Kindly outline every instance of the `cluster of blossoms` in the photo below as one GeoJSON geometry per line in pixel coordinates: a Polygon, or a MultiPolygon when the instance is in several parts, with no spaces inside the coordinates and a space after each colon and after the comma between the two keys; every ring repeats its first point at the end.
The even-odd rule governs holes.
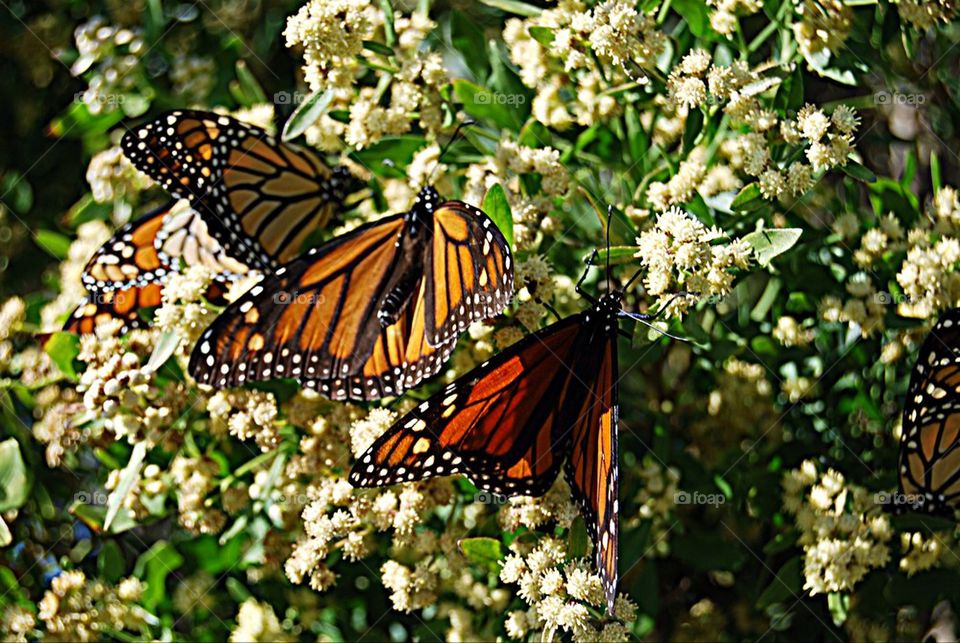
{"type": "Polygon", "coordinates": [[[637,11],[634,4],[620,0],[607,0],[590,9],[578,0],[566,0],[532,18],[508,20],[503,33],[503,38],[508,47],[511,61],[518,66],[521,82],[536,91],[532,106],[533,117],[545,125],[563,130],[575,123],[585,126],[618,115],[622,106],[609,90],[640,75],[646,81],[644,70],[652,67],[665,46],[666,36],[657,29],[653,18],[637,11]],[[569,99],[563,91],[571,86],[569,99]],[[538,31],[549,36],[534,37],[538,31]]]}
{"type": "Polygon", "coordinates": [[[216,486],[219,464],[209,458],[178,455],[170,465],[170,473],[176,484],[178,507],[178,518],[182,527],[195,534],[215,534],[221,531],[227,520],[225,512],[217,508],[209,507],[205,502],[208,495],[216,486]]]}
{"type": "Polygon", "coordinates": [[[711,25],[717,32],[727,36],[735,35],[738,25],[738,17],[744,17],[757,13],[762,7],[763,3],[758,0],[708,0],[707,3],[712,9],[710,16],[711,25]]]}
{"type": "Polygon", "coordinates": [[[250,598],[241,604],[237,617],[237,625],[230,635],[230,642],[243,643],[254,641],[270,641],[278,643],[288,643],[298,640],[296,636],[284,629],[272,607],[266,603],[250,598]]]}
{"type": "Polygon", "coordinates": [[[542,497],[521,496],[509,498],[498,513],[498,522],[505,531],[515,532],[522,528],[534,530],[549,524],[554,524],[563,528],[570,528],[579,512],[572,500],[571,491],[564,479],[560,477],[542,497]]]}
{"type": "Polygon", "coordinates": [[[273,450],[279,445],[281,438],[276,420],[278,411],[274,395],[268,392],[241,389],[216,391],[207,402],[207,409],[210,415],[212,432],[221,432],[225,429],[240,440],[254,439],[262,451],[267,452],[273,450]]]}
{"type": "MultiPolygon", "coordinates": [[[[734,279],[733,269],[747,269],[753,253],[750,245],[739,238],[724,245],[712,243],[726,236],[718,229],[709,229],[691,215],[677,208],[672,208],[658,216],[652,228],[641,233],[637,240],[637,256],[646,271],[643,281],[647,294],[665,299],[672,293],[679,291],[694,293],[698,296],[721,298],[730,292],[734,279]]],[[[677,315],[686,311],[696,300],[692,297],[679,297],[670,302],[668,314],[677,315]]]]}
{"type": "Polygon", "coordinates": [[[898,0],[896,7],[901,18],[909,23],[916,29],[923,31],[931,28],[940,23],[948,23],[956,16],[958,8],[957,0],[898,0]]]}
{"type": "Polygon", "coordinates": [[[209,57],[181,54],[172,61],[169,74],[171,81],[174,85],[174,91],[189,103],[199,103],[206,99],[213,89],[216,76],[216,61],[209,57]]]}
{"type": "Polygon", "coordinates": [[[628,631],[624,623],[635,619],[636,606],[624,595],[618,595],[614,607],[614,613],[601,620],[595,618],[591,612],[604,605],[605,597],[600,579],[590,564],[581,559],[568,561],[566,549],[562,541],[547,536],[531,547],[522,545],[517,540],[512,547],[514,551],[501,563],[500,580],[506,583],[518,585],[518,595],[531,607],[526,610],[516,610],[509,613],[505,623],[507,634],[513,639],[526,640],[533,632],[544,638],[550,638],[561,631],[571,633],[575,641],[626,640],[628,631]]]}
{"type": "MultiPolygon", "coordinates": [[[[54,578],[39,604],[37,617],[42,624],[47,637],[60,640],[89,641],[102,640],[105,636],[122,632],[139,633],[155,623],[157,619],[136,604],[144,588],[140,581],[135,578],[122,579],[115,587],[96,579],[88,579],[82,571],[65,571],[54,578]]],[[[26,622],[24,618],[20,623],[10,623],[22,629],[26,622]]]]}
{"type": "Polygon", "coordinates": [[[799,18],[793,25],[794,35],[802,53],[808,58],[824,51],[836,53],[843,47],[853,25],[853,10],[841,0],[804,0],[796,7],[799,18]]]}
{"type": "Polygon", "coordinates": [[[954,307],[960,300],[960,275],[954,269],[960,258],[960,197],[955,189],[947,186],[938,191],[929,210],[929,218],[908,232],[906,243],[906,257],[896,277],[906,299],[898,304],[898,313],[904,316],[922,318],[932,317],[941,311],[954,307]]]}
{"type": "Polygon", "coordinates": [[[119,146],[113,146],[95,154],[91,159],[86,174],[86,179],[89,185],[94,200],[99,203],[109,203],[137,193],[149,187],[153,183],[150,179],[136,169],[123,153],[119,146]]]}
{"type": "Polygon", "coordinates": [[[904,532],[900,534],[902,555],[899,562],[899,568],[909,576],[942,565],[953,569],[957,568],[960,561],[957,551],[960,546],[956,539],[955,534],[947,531],[929,533],[912,532],[904,532]]]}
{"type": "Polygon", "coordinates": [[[727,164],[717,163],[708,170],[703,150],[696,148],[681,162],[679,168],[668,182],[654,181],[647,188],[647,198],[653,208],[660,211],[687,201],[698,191],[705,196],[739,188],[738,171],[755,178],[762,195],[771,200],[790,195],[795,197],[803,194],[814,184],[814,173],[845,164],[852,151],[853,136],[859,121],[852,109],[843,105],[837,107],[829,117],[813,105],[807,105],[798,112],[795,119],[780,119],[774,111],[765,107],[759,96],[780,83],[776,78],[767,78],[738,61],[726,66],[715,65],[709,53],[703,50],[694,50],[683,57],[668,76],[666,105],[675,115],[662,132],[671,142],[679,134],[690,110],[719,103],[733,125],[748,131],[733,130],[730,136],[722,139],[719,152],[727,164]],[[780,142],[804,148],[807,162],[795,161],[785,165],[774,160],[773,149],[780,142]]]}
{"type": "Polygon", "coordinates": [[[837,592],[851,589],[864,578],[869,570],[885,566],[890,559],[890,541],[894,534],[888,517],[873,500],[873,496],[865,488],[846,482],[841,474],[832,469],[820,474],[813,460],[807,460],[797,469],[787,472],[782,480],[784,509],[795,516],[800,535],[798,542],[804,549],[804,588],[811,594],[837,592]]]}
{"type": "Polygon", "coordinates": [[[820,318],[826,321],[846,323],[853,330],[858,331],[863,338],[869,337],[883,328],[885,308],[888,303],[884,294],[877,291],[870,277],[865,273],[858,273],[849,278],[844,288],[850,297],[845,302],[835,295],[828,295],[820,301],[820,318]]]}
{"type": "MultiPolygon", "coordinates": [[[[960,198],[954,187],[944,186],[936,194],[929,205],[926,215],[906,231],[894,212],[878,218],[876,224],[862,232],[859,218],[851,213],[841,215],[833,222],[833,229],[844,241],[859,238],[859,246],[852,252],[855,263],[863,269],[847,276],[845,288],[850,297],[845,300],[830,294],[820,301],[820,315],[823,320],[847,323],[865,338],[884,329],[887,310],[892,305],[900,316],[921,319],[930,319],[960,303],[960,275],[954,269],[960,259],[960,198]],[[889,264],[891,258],[898,262],[893,265],[899,294],[879,289],[886,285],[877,273],[889,264]]],[[[901,354],[902,342],[890,342],[885,346],[884,359],[888,364],[901,354]]],[[[913,343],[910,338],[902,337],[908,343],[913,343]]]]}
{"type": "Polygon", "coordinates": [[[703,416],[691,424],[693,451],[706,463],[714,465],[732,450],[740,451],[748,449],[752,440],[775,441],[781,433],[770,430],[776,426],[779,415],[774,405],[773,388],[762,365],[730,357],[723,365],[723,369],[718,373],[714,387],[707,396],[703,416]]]}
{"type": "Polygon", "coordinates": [[[72,74],[86,77],[88,86],[81,98],[91,114],[113,111],[121,107],[127,93],[136,87],[141,70],[139,58],[147,52],[142,35],[136,30],[109,25],[104,18],[97,16],[75,29],[75,43],[79,56],[71,67],[72,74]]]}
{"type": "Polygon", "coordinates": [[[138,330],[130,333],[126,341],[108,334],[82,336],[78,359],[86,365],[76,390],[83,394],[83,403],[88,413],[105,418],[104,427],[119,438],[123,438],[133,443],[144,439],[153,444],[159,443],[169,447],[177,443],[179,436],[168,429],[190,404],[186,385],[182,383],[168,383],[162,387],[158,385],[145,365],[155,346],[155,330],[138,330]]]}
{"type": "Polygon", "coordinates": [[[806,346],[812,342],[815,336],[814,330],[806,324],[799,321],[794,316],[784,315],[777,320],[777,323],[770,334],[781,343],[784,347],[801,347],[806,346]]]}
{"type": "Polygon", "coordinates": [[[311,0],[289,19],[284,33],[288,48],[303,48],[305,80],[313,92],[328,90],[333,92],[332,108],[349,109],[349,123],[343,123],[325,114],[307,133],[307,141],[319,148],[329,151],[342,149],[342,138],[353,148],[369,147],[385,136],[408,133],[416,121],[424,131],[435,135],[442,128],[443,114],[441,88],[448,83],[448,73],[438,52],[422,52],[420,46],[425,36],[437,26],[425,15],[419,12],[395,18],[389,39],[385,29],[383,11],[372,1],[337,0],[333,2],[311,0]],[[364,47],[364,41],[388,42],[394,52],[390,57],[364,47]],[[364,87],[361,82],[372,67],[384,82],[364,87]],[[361,54],[375,60],[366,65],[358,61],[361,54]],[[383,106],[380,101],[389,93],[388,105],[383,106]]]}
{"type": "Polygon", "coordinates": [[[216,316],[216,311],[205,301],[204,296],[214,274],[203,264],[190,266],[186,271],[169,276],[162,292],[162,302],[156,313],[156,326],[160,331],[172,333],[186,340],[183,344],[185,349],[191,347],[216,316]]]}

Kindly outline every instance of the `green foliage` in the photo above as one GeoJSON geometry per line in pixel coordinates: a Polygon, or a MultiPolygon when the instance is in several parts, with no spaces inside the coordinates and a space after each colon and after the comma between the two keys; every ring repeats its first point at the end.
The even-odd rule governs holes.
{"type": "MultiPolygon", "coordinates": [[[[21,633],[0,625],[4,638],[44,639],[53,633],[40,605],[82,571],[81,604],[127,610],[96,635],[124,640],[223,640],[259,621],[266,637],[305,640],[564,639],[575,633],[544,620],[519,636],[511,629],[531,605],[547,620],[551,603],[502,574],[521,558],[528,572],[544,542],[560,543],[563,614],[587,604],[582,639],[783,640],[922,638],[940,600],[960,605],[954,553],[960,549],[955,520],[918,515],[888,516],[875,498],[896,489],[901,412],[918,345],[938,314],[957,305],[960,165],[960,84],[954,51],[960,25],[947,2],[743,2],[733,14],[702,0],[585,3],[585,12],[601,16],[580,33],[556,3],[486,0],[475,3],[365,1],[367,26],[348,55],[286,46],[286,21],[301,9],[301,0],[118,3],[95,0],[12,3],[0,20],[6,50],[0,84],[7,103],[0,176],[0,293],[18,296],[0,316],[0,607],[27,624],[21,633]],[[211,307],[201,302],[164,302],[170,328],[113,340],[55,332],[82,297],[78,273],[110,229],[168,198],[109,155],[126,129],[165,110],[190,106],[242,113],[334,163],[344,163],[364,182],[340,219],[311,237],[314,243],[406,205],[423,183],[482,208],[509,240],[518,269],[518,297],[504,313],[464,335],[448,368],[457,376],[553,318],[585,309],[573,286],[596,251],[583,288],[594,295],[639,273],[624,298],[628,312],[661,313],[647,325],[624,323],[619,355],[620,589],[637,607],[627,622],[573,595],[569,575],[592,564],[591,536],[561,482],[541,501],[501,503],[461,476],[377,492],[337,488],[369,434],[446,384],[439,376],[398,400],[348,406],[307,398],[293,379],[276,380],[221,394],[199,389],[185,373],[185,360],[211,307]],[[82,46],[82,25],[112,34],[99,48],[82,46]],[[629,13],[624,33],[609,28],[613,9],[629,13]],[[431,18],[417,36],[413,11],[431,18]],[[90,355],[107,345],[115,361],[90,355]],[[450,143],[455,126],[474,120],[450,143]]],[[[346,11],[331,29],[354,24],[346,11]]]]}

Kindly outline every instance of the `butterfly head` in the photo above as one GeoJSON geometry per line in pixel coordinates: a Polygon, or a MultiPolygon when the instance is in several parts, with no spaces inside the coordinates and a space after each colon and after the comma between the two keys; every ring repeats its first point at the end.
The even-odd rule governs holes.
{"type": "Polygon", "coordinates": [[[428,220],[432,219],[433,212],[439,207],[440,201],[440,196],[436,189],[431,185],[427,185],[422,188],[417,195],[410,213],[413,217],[422,220],[428,220]]]}
{"type": "Polygon", "coordinates": [[[355,177],[344,166],[339,166],[333,169],[327,183],[328,192],[331,200],[339,203],[343,201],[347,195],[359,189],[362,183],[355,177]]]}
{"type": "Polygon", "coordinates": [[[612,317],[618,317],[623,308],[623,303],[624,293],[618,290],[614,290],[600,296],[597,302],[596,307],[601,314],[612,317]]]}

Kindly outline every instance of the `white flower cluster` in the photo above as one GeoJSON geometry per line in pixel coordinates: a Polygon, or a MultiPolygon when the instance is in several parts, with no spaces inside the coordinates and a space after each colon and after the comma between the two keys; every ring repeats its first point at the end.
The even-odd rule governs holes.
{"type": "Polygon", "coordinates": [[[843,475],[831,469],[820,475],[813,460],[807,460],[798,469],[787,472],[782,480],[784,509],[796,516],[796,524],[801,533],[798,543],[804,547],[804,562],[805,588],[812,594],[838,592],[851,589],[864,578],[869,570],[885,566],[890,559],[889,542],[893,536],[890,521],[866,489],[846,482],[843,475]]]}
{"type": "MultiPolygon", "coordinates": [[[[665,299],[672,292],[683,290],[705,297],[726,295],[731,289],[734,278],[732,270],[746,268],[750,262],[753,250],[744,240],[734,240],[726,244],[713,244],[724,235],[719,229],[709,229],[691,215],[677,208],[672,208],[657,217],[655,225],[637,238],[638,249],[636,254],[646,271],[643,282],[649,294],[665,299]]],[[[693,297],[681,297],[672,301],[668,315],[682,314],[697,300],[693,297]]]]}

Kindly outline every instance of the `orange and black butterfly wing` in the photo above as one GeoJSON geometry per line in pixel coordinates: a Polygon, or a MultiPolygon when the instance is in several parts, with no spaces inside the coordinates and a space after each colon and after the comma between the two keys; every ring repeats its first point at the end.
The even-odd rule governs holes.
{"type": "Polygon", "coordinates": [[[541,495],[547,491],[559,472],[570,437],[570,426],[564,426],[563,410],[567,405],[582,406],[582,391],[576,375],[584,316],[575,315],[532,334],[446,387],[397,422],[373,443],[352,469],[349,479],[354,486],[371,487],[458,473],[467,475],[479,488],[510,495],[541,495]]]}
{"type": "Polygon", "coordinates": [[[250,271],[247,266],[228,256],[217,241],[206,232],[206,225],[193,206],[185,200],[171,202],[120,228],[90,259],[80,279],[91,293],[71,315],[65,325],[65,330],[81,333],[92,333],[99,323],[114,318],[123,321],[121,332],[146,325],[139,314],[142,309],[159,306],[162,301],[162,286],[171,275],[180,271],[181,262],[187,266],[203,264],[216,274],[205,295],[209,300],[222,305],[230,283],[250,271]]]}
{"type": "Polygon", "coordinates": [[[150,176],[176,196],[202,201],[206,206],[205,215],[211,234],[217,238],[229,254],[256,268],[274,267],[299,255],[308,236],[317,229],[326,225],[341,208],[344,197],[355,182],[344,169],[333,170],[316,154],[298,146],[281,142],[263,130],[225,115],[193,110],[178,110],[161,115],[155,120],[127,133],[121,141],[122,150],[136,167],[150,176]]]}
{"type": "Polygon", "coordinates": [[[377,400],[385,397],[398,395],[436,373],[449,358],[456,344],[456,339],[436,347],[431,346],[427,340],[425,330],[425,307],[421,283],[421,294],[407,306],[398,320],[382,330],[362,370],[354,375],[329,379],[304,379],[305,386],[318,390],[331,399],[377,400]]]}
{"type": "Polygon", "coordinates": [[[225,309],[201,336],[190,359],[190,371],[199,382],[223,388],[275,377],[292,377],[304,382],[323,381],[340,390],[352,375],[361,372],[383,332],[377,315],[402,259],[399,242],[406,222],[401,214],[362,226],[312,250],[269,275],[225,309]]]}
{"type": "Polygon", "coordinates": [[[960,309],[953,309],[943,316],[925,339],[912,375],[904,408],[899,467],[900,489],[902,496],[896,500],[914,509],[951,516],[960,504],[960,309]]]}
{"type": "Polygon", "coordinates": [[[589,383],[589,393],[584,399],[580,409],[570,411],[575,417],[570,455],[565,465],[565,475],[584,517],[588,532],[594,544],[596,562],[607,599],[609,611],[613,609],[618,578],[618,406],[616,381],[618,377],[616,329],[598,334],[588,348],[590,352],[584,359],[598,359],[598,363],[582,370],[582,374],[594,377],[589,383]]]}
{"type": "Polygon", "coordinates": [[[162,285],[158,282],[143,285],[91,293],[74,311],[63,326],[65,331],[81,334],[93,334],[97,327],[111,320],[118,320],[122,322],[117,331],[120,335],[132,329],[146,327],[146,323],[140,316],[140,310],[158,306],[162,303],[161,293],[162,285]]]}
{"type": "Polygon", "coordinates": [[[449,201],[441,204],[434,212],[433,240],[425,262],[425,285],[424,294],[427,304],[426,327],[428,340],[433,347],[457,338],[472,322],[492,317],[500,313],[513,295],[514,277],[510,248],[504,236],[490,218],[479,209],[460,201],[449,201]]]}
{"type": "Polygon", "coordinates": [[[223,282],[233,281],[252,272],[250,267],[228,254],[218,240],[210,234],[207,223],[195,207],[182,199],[169,213],[156,234],[155,245],[160,256],[179,266],[181,262],[188,267],[202,265],[215,275],[217,280],[223,282]]]}
{"type": "Polygon", "coordinates": [[[111,238],[98,249],[87,263],[81,276],[82,283],[90,292],[104,292],[146,285],[160,280],[177,268],[175,262],[158,248],[157,238],[166,218],[176,203],[172,201],[119,228],[111,238]]]}

